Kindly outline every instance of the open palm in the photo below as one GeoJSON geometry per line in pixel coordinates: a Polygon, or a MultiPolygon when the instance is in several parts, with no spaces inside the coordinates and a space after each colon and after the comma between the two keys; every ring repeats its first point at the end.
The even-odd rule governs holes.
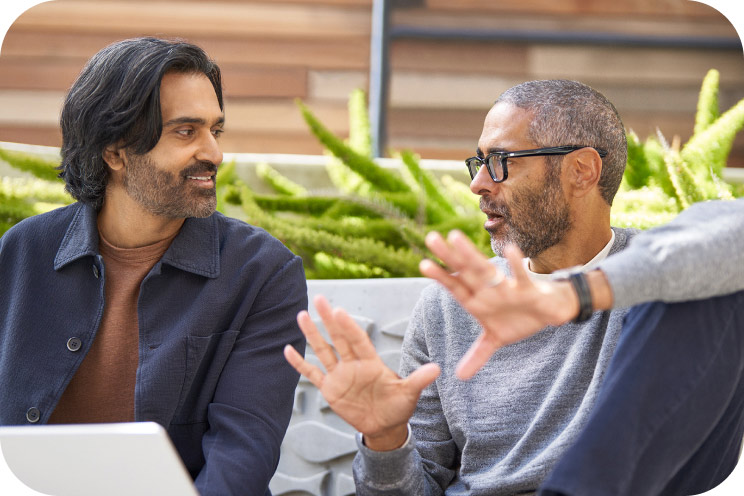
{"type": "Polygon", "coordinates": [[[319,390],[334,411],[353,427],[364,434],[366,442],[370,440],[382,440],[379,446],[393,448],[406,430],[406,424],[413,413],[422,390],[436,378],[440,368],[434,364],[425,365],[403,380],[383,363],[366,334],[343,309],[332,309],[324,297],[315,297],[316,308],[332,340],[333,347],[323,339],[307,312],[301,312],[298,316],[298,323],[308,342],[325,368],[326,372],[304,360],[297,351],[290,347],[285,348],[285,357],[294,368],[309,379],[319,390]]]}

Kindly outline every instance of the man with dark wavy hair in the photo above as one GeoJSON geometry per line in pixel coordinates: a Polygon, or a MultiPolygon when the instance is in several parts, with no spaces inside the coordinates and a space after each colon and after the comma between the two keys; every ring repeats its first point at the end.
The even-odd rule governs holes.
{"type": "Polygon", "coordinates": [[[305,343],[293,316],[306,306],[306,288],[301,260],[264,231],[216,212],[215,179],[223,156],[218,142],[225,121],[220,69],[199,47],[185,42],[142,38],[113,43],[91,58],[67,95],[60,118],[63,137],[61,173],[75,204],[25,220],[8,231],[0,241],[0,383],[0,424],[91,423],[153,420],[166,428],[201,494],[268,494],[268,483],[278,463],[280,445],[289,421],[298,374],[283,360],[281,348],[289,341],[303,349],[305,343]]]}

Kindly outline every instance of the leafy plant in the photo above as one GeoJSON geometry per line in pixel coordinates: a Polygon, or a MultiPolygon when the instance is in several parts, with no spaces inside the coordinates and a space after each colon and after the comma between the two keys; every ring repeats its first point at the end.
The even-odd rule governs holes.
{"type": "Polygon", "coordinates": [[[16,169],[30,174],[35,177],[0,177],[0,236],[15,224],[28,217],[54,209],[73,202],[72,198],[65,192],[63,183],[57,176],[58,172],[55,168],[58,163],[39,156],[4,149],[0,148],[0,159],[16,169]]]}
{"type": "MultiPolygon", "coordinates": [[[[428,252],[424,243],[424,235],[432,229],[444,233],[456,228],[465,232],[485,254],[490,254],[489,237],[483,226],[483,216],[478,207],[478,197],[470,192],[464,166],[460,177],[445,175],[437,177],[421,167],[418,157],[408,151],[400,151],[398,168],[382,167],[372,159],[369,129],[364,92],[357,90],[351,94],[349,102],[349,138],[345,141],[331,133],[301,101],[298,106],[310,129],[328,151],[327,174],[334,187],[334,191],[312,191],[284,176],[267,164],[258,165],[255,172],[275,193],[268,195],[258,195],[236,174],[236,163],[224,163],[217,178],[217,204],[220,211],[266,229],[303,258],[308,278],[354,278],[419,276],[418,263],[428,252]]],[[[621,187],[612,209],[612,225],[645,228],[666,222],[692,203],[714,198],[730,198],[744,194],[744,187],[726,184],[720,177],[736,134],[744,125],[744,99],[722,114],[718,110],[718,73],[712,69],[703,81],[696,115],[694,135],[682,146],[676,137],[669,143],[660,131],[643,141],[632,131],[628,131],[628,163],[621,187]]],[[[0,149],[0,159],[20,170],[33,174],[34,178],[2,178],[0,185],[0,234],[24,218],[72,202],[55,170],[56,162],[37,156],[0,149]]]]}
{"type": "Polygon", "coordinates": [[[461,194],[462,182],[445,176],[442,181],[420,167],[419,159],[412,152],[403,151],[400,156],[402,166],[394,170],[380,166],[372,158],[364,92],[357,90],[350,95],[349,105],[350,133],[347,142],[330,132],[301,101],[297,102],[299,109],[312,132],[325,147],[329,156],[327,167],[328,176],[335,188],[335,193],[309,191],[264,165],[259,175],[267,179],[275,194],[271,196],[256,195],[235,175],[224,176],[217,186],[225,191],[221,195],[234,207],[240,207],[240,212],[230,211],[254,224],[265,228],[303,258],[308,278],[384,277],[418,276],[418,261],[429,254],[424,243],[424,235],[431,230],[448,231],[454,228],[461,229],[477,241],[485,253],[490,253],[488,234],[482,229],[482,215],[477,207],[477,196],[461,194]]]}
{"type": "Polygon", "coordinates": [[[633,131],[628,132],[628,161],[622,184],[613,206],[612,215],[612,225],[646,228],[666,222],[693,203],[713,199],[731,199],[744,193],[741,186],[736,187],[723,181],[722,174],[736,134],[744,125],[744,98],[724,113],[720,114],[718,99],[719,83],[719,72],[711,68],[703,81],[699,96],[693,135],[684,145],[680,145],[680,139],[676,136],[670,144],[658,129],[656,136],[649,136],[643,143],[633,131]]]}

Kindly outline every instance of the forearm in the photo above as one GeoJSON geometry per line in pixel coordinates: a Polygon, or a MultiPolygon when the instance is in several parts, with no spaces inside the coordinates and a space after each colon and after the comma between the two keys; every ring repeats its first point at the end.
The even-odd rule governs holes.
{"type": "Polygon", "coordinates": [[[732,201],[718,201],[696,204],[683,212],[669,224],[638,234],[625,250],[608,258],[599,265],[612,289],[614,307],[626,307],[651,301],[663,301],[670,302],[700,299],[730,293],[744,289],[744,209],[744,199],[732,201]]]}

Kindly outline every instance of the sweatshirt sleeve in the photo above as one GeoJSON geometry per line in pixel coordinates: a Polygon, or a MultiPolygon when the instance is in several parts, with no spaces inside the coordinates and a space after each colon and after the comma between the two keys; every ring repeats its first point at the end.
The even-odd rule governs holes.
{"type": "MultiPolygon", "coordinates": [[[[436,381],[422,391],[415,413],[409,423],[409,437],[404,446],[395,450],[383,452],[375,452],[363,445],[361,435],[356,436],[359,450],[353,463],[353,469],[357,496],[381,494],[407,496],[440,496],[456,475],[458,453],[443,412],[436,381]]],[[[405,377],[422,365],[432,361],[426,338],[427,318],[438,307],[432,303],[435,288],[433,284],[425,289],[412,314],[401,351],[400,376],[405,377]]]]}
{"type": "Polygon", "coordinates": [[[606,259],[597,267],[605,273],[613,290],[614,307],[627,307],[651,301],[673,302],[700,299],[732,293],[744,289],[744,198],[732,201],[721,200],[697,203],[685,210],[669,223],[641,233],[634,237],[626,249],[606,259]]]}

